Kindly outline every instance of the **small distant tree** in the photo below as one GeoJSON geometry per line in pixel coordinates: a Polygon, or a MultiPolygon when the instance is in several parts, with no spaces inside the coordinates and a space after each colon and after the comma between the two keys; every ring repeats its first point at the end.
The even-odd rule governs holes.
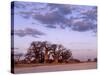
{"type": "Polygon", "coordinates": [[[75,62],[79,63],[82,62],[78,59],[74,59],[75,62]]]}
{"type": "Polygon", "coordinates": [[[94,62],[97,62],[97,58],[94,58],[94,62]]]}
{"type": "Polygon", "coordinates": [[[91,59],[86,60],[89,62],[91,62],[91,59]]]}

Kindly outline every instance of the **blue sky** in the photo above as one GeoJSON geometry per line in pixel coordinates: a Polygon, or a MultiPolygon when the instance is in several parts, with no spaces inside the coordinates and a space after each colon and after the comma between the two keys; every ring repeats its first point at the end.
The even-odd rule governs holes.
{"type": "Polygon", "coordinates": [[[55,43],[64,45],[66,48],[71,49],[72,52],[74,57],[80,59],[95,58],[97,55],[97,18],[97,7],[95,6],[74,5],[62,4],[55,4],[43,3],[25,2],[14,2],[14,7],[12,4],[12,10],[14,10],[14,29],[11,30],[14,30],[14,35],[11,36],[14,36],[14,48],[19,48],[15,51],[25,53],[30,45],[31,42],[34,41],[50,41],[51,43],[55,43]]]}

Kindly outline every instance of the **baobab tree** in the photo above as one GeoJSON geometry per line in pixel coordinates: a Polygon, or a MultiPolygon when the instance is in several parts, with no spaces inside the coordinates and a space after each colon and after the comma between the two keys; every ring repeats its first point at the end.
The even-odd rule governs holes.
{"type": "Polygon", "coordinates": [[[55,49],[54,52],[55,50],[54,55],[54,59],[55,63],[58,63],[59,60],[63,61],[61,62],[65,62],[72,56],[72,52],[68,49],[67,49],[62,45],[56,45],[55,49]]]}
{"type": "Polygon", "coordinates": [[[41,47],[42,49],[41,43],[43,42],[37,41],[33,41],[30,46],[28,50],[26,55],[26,59],[31,62],[31,59],[33,59],[37,62],[35,63],[39,63],[40,57],[43,58],[41,57],[43,53],[41,47]]]}

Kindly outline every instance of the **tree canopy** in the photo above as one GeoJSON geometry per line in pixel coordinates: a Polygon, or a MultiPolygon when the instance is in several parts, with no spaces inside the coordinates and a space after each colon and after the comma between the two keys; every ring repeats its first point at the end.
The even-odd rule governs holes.
{"type": "Polygon", "coordinates": [[[25,60],[30,61],[28,62],[42,63],[50,63],[51,62],[58,63],[59,61],[64,62],[66,62],[69,58],[70,60],[71,55],[72,57],[72,51],[71,53],[70,49],[65,48],[63,45],[59,44],[53,44],[47,41],[33,41],[30,46],[28,50],[27,51],[26,55],[25,56],[25,60]]]}

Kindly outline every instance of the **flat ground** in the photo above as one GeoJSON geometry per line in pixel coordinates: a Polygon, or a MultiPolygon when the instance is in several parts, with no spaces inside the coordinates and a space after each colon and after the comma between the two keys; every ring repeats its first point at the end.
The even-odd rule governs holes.
{"type": "Polygon", "coordinates": [[[79,70],[92,69],[96,69],[97,67],[97,63],[95,62],[89,62],[87,63],[81,63],[69,64],[57,65],[53,65],[49,66],[51,65],[47,66],[49,65],[43,66],[39,66],[35,67],[37,66],[33,67],[24,67],[22,68],[18,67],[14,69],[15,73],[34,73],[43,72],[47,72],[60,71],[64,71],[75,70],[79,70]]]}

